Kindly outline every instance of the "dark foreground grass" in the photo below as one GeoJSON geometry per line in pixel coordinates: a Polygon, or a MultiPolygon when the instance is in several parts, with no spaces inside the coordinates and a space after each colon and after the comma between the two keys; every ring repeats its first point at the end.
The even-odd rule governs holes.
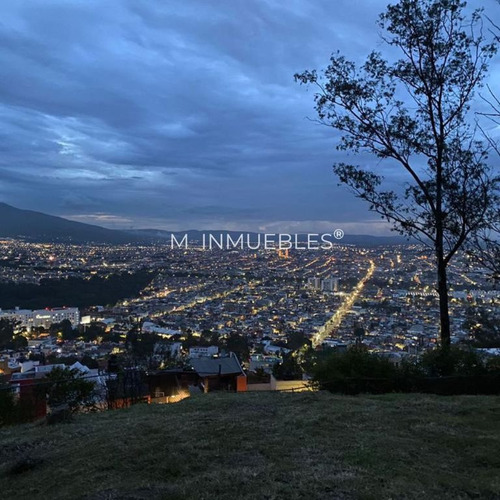
{"type": "Polygon", "coordinates": [[[221,499],[423,499],[500,498],[500,398],[483,396],[444,397],[416,395],[397,395],[349,397],[320,392],[296,394],[265,393],[201,395],[173,405],[142,405],[128,409],[78,417],[73,423],[48,426],[31,424],[0,430],[0,498],[5,499],[221,499]]]}

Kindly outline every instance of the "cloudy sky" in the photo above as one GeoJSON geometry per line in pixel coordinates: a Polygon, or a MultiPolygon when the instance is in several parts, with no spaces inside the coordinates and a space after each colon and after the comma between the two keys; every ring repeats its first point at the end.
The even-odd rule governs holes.
{"type": "MultiPolygon", "coordinates": [[[[336,136],[331,129],[314,124],[313,93],[293,82],[294,72],[326,66],[331,52],[339,50],[358,62],[373,48],[382,49],[375,22],[388,0],[1,0],[0,9],[0,202],[114,228],[221,229],[284,231],[329,231],[338,226],[350,233],[382,234],[387,228],[343,187],[338,187],[330,166],[342,156],[335,150],[336,136]]],[[[493,0],[469,3],[485,6],[493,18],[499,18],[500,6],[493,0]]],[[[500,76],[499,62],[494,62],[493,75],[500,76]]]]}

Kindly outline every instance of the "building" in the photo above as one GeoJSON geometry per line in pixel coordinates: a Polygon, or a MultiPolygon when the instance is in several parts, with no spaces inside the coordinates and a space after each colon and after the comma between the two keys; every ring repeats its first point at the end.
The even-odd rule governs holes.
{"type": "Polygon", "coordinates": [[[249,371],[254,372],[260,369],[264,370],[267,373],[271,373],[274,365],[282,363],[282,357],[271,355],[255,354],[250,356],[249,371]]]}
{"type": "Polygon", "coordinates": [[[192,360],[194,358],[207,357],[212,357],[218,355],[220,349],[216,346],[209,346],[207,347],[193,347],[189,349],[189,356],[192,360]]]}
{"type": "Polygon", "coordinates": [[[317,277],[310,277],[312,278],[308,278],[308,282],[307,283],[309,287],[314,289],[319,290],[321,289],[321,278],[317,277]]]}
{"type": "Polygon", "coordinates": [[[335,277],[332,277],[327,279],[323,279],[321,282],[321,289],[322,291],[333,292],[338,292],[339,288],[339,278],[335,277]]]}
{"type": "Polygon", "coordinates": [[[312,277],[308,279],[307,284],[310,288],[327,292],[338,292],[339,286],[339,277],[333,277],[322,279],[319,277],[312,277]]]}
{"type": "Polygon", "coordinates": [[[25,328],[29,331],[39,327],[48,328],[53,324],[62,322],[64,320],[69,320],[73,327],[77,327],[80,322],[80,314],[78,308],[70,307],[64,307],[60,308],[32,310],[24,309],[20,309],[17,307],[13,310],[0,310],[0,319],[4,318],[12,320],[19,324],[20,328],[25,328]]]}
{"type": "Polygon", "coordinates": [[[234,353],[230,353],[229,357],[213,358],[204,357],[192,359],[190,363],[199,378],[199,383],[202,387],[205,393],[214,390],[224,390],[240,392],[245,392],[247,389],[246,375],[241,366],[238,359],[234,353]]]}
{"type": "Polygon", "coordinates": [[[182,335],[182,331],[178,330],[174,330],[169,328],[164,328],[157,325],[152,322],[146,321],[142,324],[142,330],[141,328],[142,333],[153,333],[164,338],[170,338],[176,336],[182,335]]]}

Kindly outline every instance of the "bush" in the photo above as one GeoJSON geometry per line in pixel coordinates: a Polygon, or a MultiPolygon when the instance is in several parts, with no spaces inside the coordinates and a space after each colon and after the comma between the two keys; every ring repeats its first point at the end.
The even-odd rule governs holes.
{"type": "Polygon", "coordinates": [[[352,348],[345,352],[334,352],[324,359],[319,361],[312,371],[313,381],[321,388],[336,392],[340,392],[348,394],[356,394],[360,392],[389,392],[395,389],[397,369],[388,360],[372,354],[357,348],[352,348]]]}
{"type": "Polygon", "coordinates": [[[12,423],[15,417],[16,410],[16,406],[15,402],[14,395],[11,390],[7,385],[0,385],[0,426],[7,425],[12,423]]]}
{"type": "Polygon", "coordinates": [[[492,356],[487,359],[485,364],[487,372],[499,372],[500,374],[500,356],[492,356]]]}
{"type": "Polygon", "coordinates": [[[416,380],[416,386],[412,392],[417,392],[444,395],[453,395],[468,394],[475,395],[479,394],[488,395],[496,395],[500,394],[500,372],[469,376],[424,377],[416,380]]]}
{"type": "Polygon", "coordinates": [[[454,346],[447,348],[441,348],[426,352],[419,362],[403,361],[398,368],[385,359],[355,348],[342,353],[334,352],[323,359],[319,358],[312,370],[313,380],[319,388],[345,394],[401,392],[417,392],[447,395],[462,394],[500,394],[500,367],[495,359],[485,363],[479,354],[470,349],[463,349],[454,346]]]}
{"type": "Polygon", "coordinates": [[[479,354],[471,348],[463,348],[456,346],[450,346],[448,347],[443,347],[428,351],[424,353],[421,359],[421,365],[426,374],[431,377],[458,376],[475,376],[485,374],[486,372],[485,364],[479,354]]]}
{"type": "Polygon", "coordinates": [[[273,365],[273,374],[276,379],[281,380],[293,380],[302,379],[303,371],[297,358],[294,353],[289,353],[285,355],[284,354],[282,363],[273,365]]]}
{"type": "Polygon", "coordinates": [[[90,408],[95,406],[95,383],[91,381],[84,379],[81,374],[77,369],[59,368],[54,368],[46,375],[46,386],[47,402],[51,410],[62,409],[66,408],[72,413],[84,408],[90,408]]]}
{"type": "Polygon", "coordinates": [[[18,424],[32,421],[36,415],[36,401],[18,399],[14,394],[8,384],[0,384],[0,427],[2,426],[18,424]]]}

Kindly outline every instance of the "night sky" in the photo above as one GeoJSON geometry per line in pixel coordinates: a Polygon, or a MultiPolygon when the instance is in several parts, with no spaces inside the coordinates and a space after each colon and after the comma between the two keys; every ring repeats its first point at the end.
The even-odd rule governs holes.
{"type": "MultiPolygon", "coordinates": [[[[331,53],[338,50],[359,63],[373,49],[384,50],[375,21],[388,1],[368,0],[1,0],[0,7],[0,202],[114,228],[211,229],[259,230],[271,232],[331,231],[338,226],[351,234],[387,234],[388,228],[344,187],[338,187],[330,166],[346,155],[335,150],[337,133],[308,119],[315,118],[313,91],[294,82],[293,73],[326,66],[331,53]]],[[[471,1],[470,5],[484,6],[492,19],[500,19],[500,4],[493,0],[471,1]]],[[[500,78],[500,55],[492,64],[490,81],[494,87],[500,78]]],[[[364,155],[356,161],[366,163],[378,161],[364,155]]]]}

